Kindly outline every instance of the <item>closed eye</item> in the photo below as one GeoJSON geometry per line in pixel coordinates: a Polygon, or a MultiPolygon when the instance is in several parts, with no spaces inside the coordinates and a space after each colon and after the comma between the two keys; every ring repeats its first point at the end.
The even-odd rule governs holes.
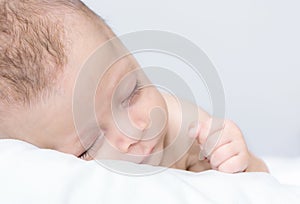
{"type": "Polygon", "coordinates": [[[90,153],[93,151],[95,151],[95,145],[98,140],[104,137],[102,136],[104,135],[99,135],[101,136],[98,136],[95,140],[86,151],[83,152],[78,158],[85,160],[88,160],[91,155],[90,153]]]}
{"type": "Polygon", "coordinates": [[[138,80],[137,80],[134,88],[130,94],[126,99],[122,101],[122,105],[124,105],[129,106],[132,98],[138,94],[139,94],[140,88],[141,90],[141,86],[142,86],[140,81],[138,80]]]}
{"type": "Polygon", "coordinates": [[[86,160],[89,155],[88,154],[88,150],[84,152],[77,158],[79,158],[85,160],[86,160]]]}

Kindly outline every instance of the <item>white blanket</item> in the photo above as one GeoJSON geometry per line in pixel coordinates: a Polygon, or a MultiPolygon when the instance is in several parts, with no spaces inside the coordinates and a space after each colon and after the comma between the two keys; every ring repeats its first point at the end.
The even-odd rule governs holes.
{"type": "MultiPolygon", "coordinates": [[[[73,156],[60,153],[55,151],[39,149],[33,146],[22,142],[11,140],[0,140],[0,204],[44,204],[48,203],[59,204],[73,204],[102,203],[106,204],[113,203],[127,203],[134,204],[147,203],[151,204],[162,203],[182,204],[195,203],[300,203],[300,187],[280,184],[274,177],[265,173],[254,173],[226,174],[214,171],[209,171],[198,173],[192,173],[184,171],[169,169],[165,170],[160,173],[152,175],[135,177],[131,176],[121,175],[110,171],[93,161],[89,162],[83,161],[73,156]]],[[[142,170],[146,168],[152,168],[156,170],[160,167],[152,167],[145,165],[137,165],[125,162],[117,161],[105,161],[107,162],[124,165],[133,168],[142,170]]]]}

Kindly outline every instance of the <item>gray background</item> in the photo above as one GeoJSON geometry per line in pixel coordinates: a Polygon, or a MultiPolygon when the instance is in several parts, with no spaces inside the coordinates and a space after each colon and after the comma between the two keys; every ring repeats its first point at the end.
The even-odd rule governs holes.
{"type": "MultiPolygon", "coordinates": [[[[296,0],[226,0],[187,0],[183,1],[177,0],[153,0],[149,1],[133,0],[122,1],[118,0],[85,0],[84,2],[105,19],[118,36],[123,34],[140,30],[151,29],[169,31],[183,36],[189,39],[199,46],[209,57],[216,67],[223,82],[226,99],[226,117],[233,119],[241,128],[251,150],[259,155],[266,156],[270,155],[277,156],[300,156],[300,122],[299,118],[300,112],[300,82],[299,78],[300,70],[300,2],[296,0]]],[[[181,63],[168,56],[152,54],[137,57],[143,66],[151,66],[179,67],[181,63]]],[[[209,96],[205,91],[205,86],[194,80],[192,75],[184,75],[194,88],[200,91],[196,95],[198,104],[211,111],[209,96]]]]}

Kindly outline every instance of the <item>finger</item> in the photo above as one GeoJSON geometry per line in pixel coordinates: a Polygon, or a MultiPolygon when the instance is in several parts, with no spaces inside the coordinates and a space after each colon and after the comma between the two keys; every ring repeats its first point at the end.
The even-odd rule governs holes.
{"type": "MultiPolygon", "coordinates": [[[[223,130],[224,124],[224,120],[221,119],[211,118],[210,119],[206,121],[201,123],[201,128],[198,139],[198,143],[200,144],[201,150],[199,156],[199,160],[203,160],[209,156],[217,146],[221,137],[221,134],[223,130]]],[[[223,140],[222,143],[223,145],[223,140]]]]}
{"type": "Polygon", "coordinates": [[[197,138],[198,142],[200,145],[204,145],[206,141],[207,136],[208,137],[210,129],[210,125],[211,123],[209,119],[208,121],[202,122],[200,124],[199,134],[197,138]]]}
{"type": "Polygon", "coordinates": [[[224,131],[220,130],[210,135],[206,138],[205,144],[203,145],[202,146],[203,155],[205,155],[205,157],[209,157],[213,152],[214,151],[223,145],[224,145],[231,142],[232,140],[228,137],[223,137],[223,132],[224,131]]]}
{"type": "Polygon", "coordinates": [[[199,144],[204,144],[208,135],[210,132],[211,120],[207,120],[209,121],[201,122],[196,121],[192,123],[189,127],[188,136],[192,138],[196,138],[199,144]]]}
{"type": "Polygon", "coordinates": [[[197,121],[193,122],[189,127],[188,132],[188,136],[192,138],[198,138],[199,136],[200,130],[202,127],[201,128],[201,123],[200,123],[197,121]]]}
{"type": "MultiPolygon", "coordinates": [[[[221,129],[215,132],[211,135],[206,138],[206,142],[204,146],[203,147],[204,155],[208,157],[212,154],[212,152],[224,145],[233,142],[237,143],[235,142],[242,141],[236,137],[238,135],[234,133],[232,133],[226,129],[226,126],[225,129],[221,129]]],[[[245,146],[242,144],[240,145],[236,145],[239,146],[245,146]]]]}
{"type": "Polygon", "coordinates": [[[210,122],[211,122],[210,126],[211,130],[209,131],[214,132],[221,130],[225,127],[226,120],[218,118],[211,118],[210,122]]]}
{"type": "Polygon", "coordinates": [[[206,121],[201,123],[201,131],[199,137],[199,143],[204,144],[206,141],[207,137],[208,137],[213,134],[219,131],[222,131],[224,127],[224,123],[225,121],[223,119],[211,118],[210,119],[206,121]]]}
{"type": "Polygon", "coordinates": [[[213,152],[210,157],[210,163],[213,169],[214,169],[218,168],[221,164],[232,157],[237,155],[239,151],[239,147],[237,147],[236,143],[232,142],[225,144],[217,148],[213,152]]]}
{"type": "Polygon", "coordinates": [[[218,170],[222,172],[229,173],[235,173],[244,171],[247,168],[248,164],[248,163],[244,157],[240,154],[237,155],[227,160],[218,167],[218,170]]]}

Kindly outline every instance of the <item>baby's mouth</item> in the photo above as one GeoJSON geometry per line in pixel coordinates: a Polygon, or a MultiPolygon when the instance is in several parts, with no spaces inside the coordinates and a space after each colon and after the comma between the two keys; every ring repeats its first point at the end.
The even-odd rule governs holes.
{"type": "Polygon", "coordinates": [[[143,160],[139,163],[142,164],[149,164],[151,163],[150,161],[152,156],[153,158],[154,153],[157,151],[157,147],[155,146],[153,147],[149,150],[149,153],[148,151],[146,155],[145,153],[143,160]]]}
{"type": "Polygon", "coordinates": [[[125,154],[123,153],[120,159],[123,160],[131,162],[138,164],[147,164],[147,162],[145,161],[149,160],[149,159],[155,151],[156,147],[156,146],[151,147],[153,148],[148,148],[150,149],[146,152],[142,154],[140,153],[125,153],[125,154]]]}

